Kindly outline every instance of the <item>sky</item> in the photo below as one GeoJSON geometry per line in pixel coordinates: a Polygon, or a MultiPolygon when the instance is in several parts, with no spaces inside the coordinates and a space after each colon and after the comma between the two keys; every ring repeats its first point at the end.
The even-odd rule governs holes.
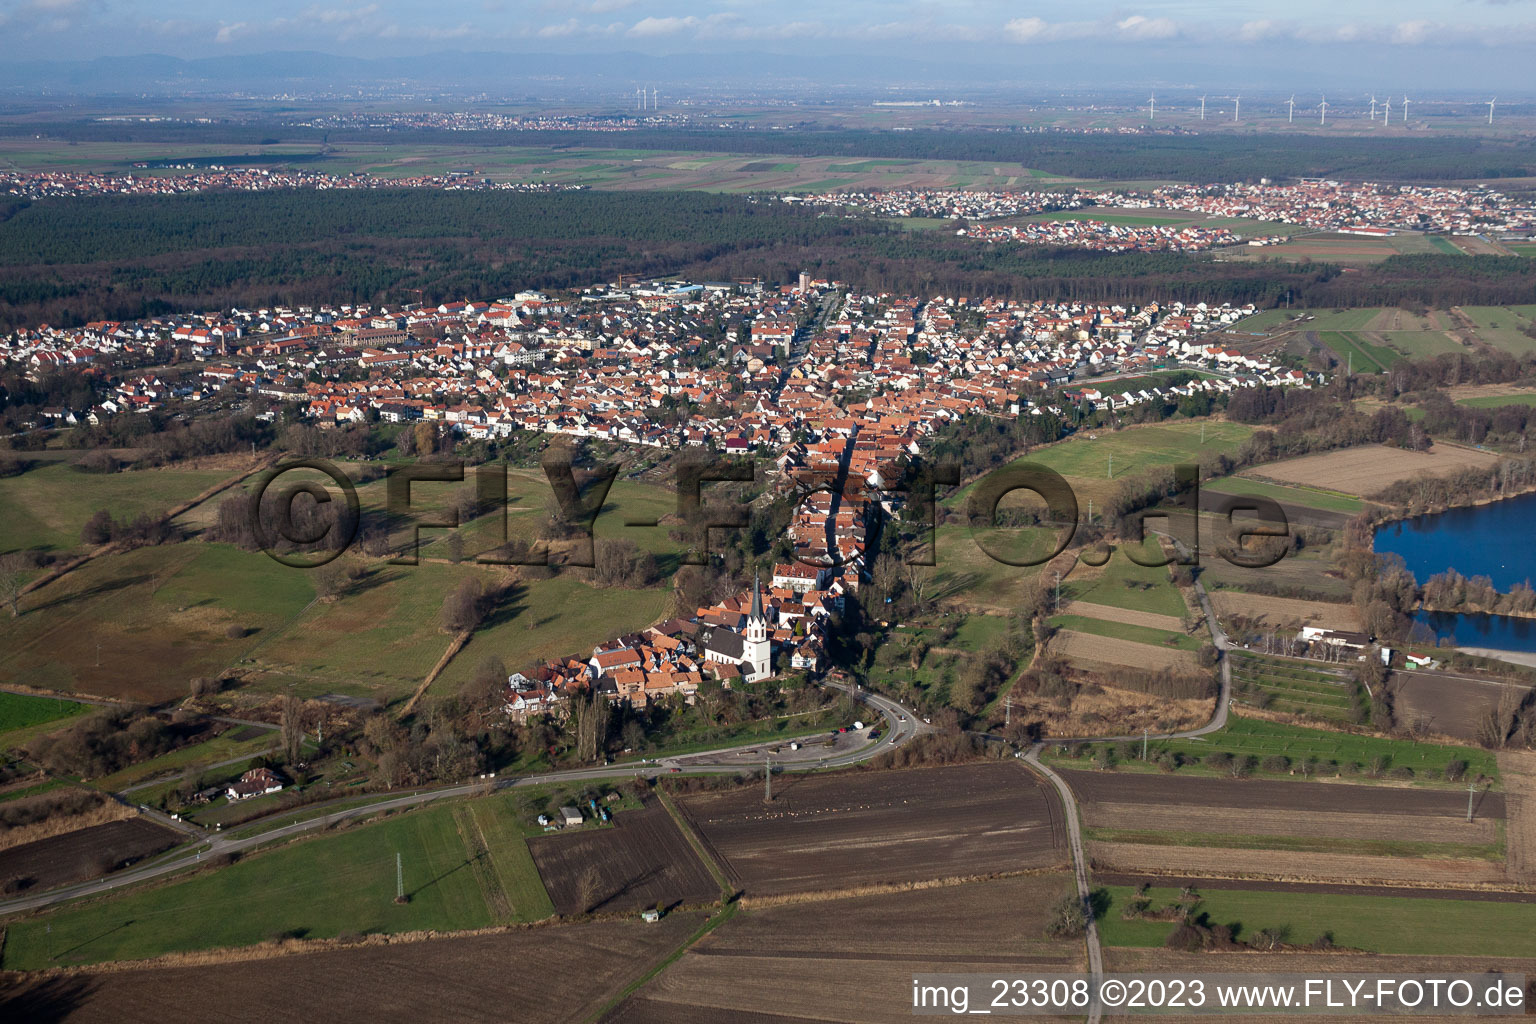
{"type": "Polygon", "coordinates": [[[1536,66],[1536,0],[1250,0],[1105,3],[1095,0],[1016,2],[993,0],[546,0],[371,0],[0,0],[0,33],[11,53],[36,58],[87,58],[157,53],[195,57],[301,50],[379,57],[457,50],[584,54],[623,51],[660,55],[755,51],[862,60],[883,56],[1056,68],[1075,62],[1088,78],[1108,68],[1147,68],[1149,78],[1195,80],[1201,63],[1277,71],[1289,65],[1306,74],[1365,72],[1464,85],[1470,90],[1536,66]]]}

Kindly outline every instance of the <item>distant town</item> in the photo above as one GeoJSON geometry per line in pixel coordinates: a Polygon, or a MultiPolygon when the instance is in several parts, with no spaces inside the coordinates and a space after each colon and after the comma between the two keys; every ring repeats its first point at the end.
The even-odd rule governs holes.
{"type": "Polygon", "coordinates": [[[866,573],[866,533],[878,517],[900,512],[901,496],[888,489],[934,433],[966,416],[1066,416],[1074,403],[1108,410],[1261,386],[1311,386],[1317,376],[1203,340],[1254,313],[1254,307],[1054,303],[849,293],[840,283],[804,277],[796,285],[770,289],[755,281],[596,286],[561,296],[529,290],[505,299],[421,305],[244,309],[16,332],[0,341],[6,360],[38,375],[62,368],[114,364],[106,398],[91,408],[44,410],[45,426],[101,423],[107,417],[161,411],[214,416],[252,400],[290,407],[323,428],[368,421],[429,424],[449,437],[492,441],[528,431],[666,450],[702,449],[769,460],[782,488],[806,487],[788,528],[794,559],[776,566],[766,585],[683,617],[510,676],[505,711],[516,719],[556,712],[587,690],[640,707],[661,695],[692,697],[704,679],[757,681],[785,669],[814,673],[825,666],[823,626],[866,573]],[[181,353],[202,367],[171,382],[161,370],[181,353]],[[1190,370],[1178,384],[1145,374],[1170,367],[1190,370]],[[815,487],[830,480],[845,481],[833,494],[815,487]]]}
{"type": "Polygon", "coordinates": [[[1181,211],[1203,216],[1293,225],[1304,229],[1378,237],[1408,231],[1525,239],[1536,234],[1536,204],[1484,187],[1394,185],[1317,180],[1294,183],[1171,185],[1149,190],[1073,189],[1057,191],[981,191],[938,189],[874,191],[834,191],[782,197],[785,202],[844,207],[888,217],[981,221],[1069,213],[1070,217],[1025,220],[1001,226],[967,224],[956,231],[987,242],[1062,245],[1111,251],[1200,251],[1242,244],[1259,247],[1289,240],[1286,234],[1241,235],[1227,225],[1135,223],[1134,211],[1181,211]],[[1105,220],[1094,219],[1095,210],[1105,210],[1105,220]]]}

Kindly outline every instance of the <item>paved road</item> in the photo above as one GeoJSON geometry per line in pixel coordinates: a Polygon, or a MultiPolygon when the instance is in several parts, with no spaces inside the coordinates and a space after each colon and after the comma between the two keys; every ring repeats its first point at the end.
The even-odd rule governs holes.
{"type": "MultiPolygon", "coordinates": [[[[35,909],[70,899],[102,893],[197,866],[203,858],[232,853],[328,827],[342,820],[483,792],[489,786],[498,790],[554,783],[620,778],[652,778],[666,774],[715,774],[723,768],[742,767],[741,756],[760,742],[650,762],[598,766],[511,778],[473,781],[444,787],[421,790],[279,826],[238,838],[213,833],[178,854],[110,876],[0,903],[0,915],[35,909]]],[[[808,771],[852,765],[876,757],[927,729],[915,715],[893,700],[855,688],[854,698],[880,713],[886,727],[877,741],[836,756],[821,758],[810,757],[777,762],[779,771],[808,771]]],[[[169,826],[191,831],[189,823],[173,821],[156,813],[151,816],[169,826]]],[[[846,684],[828,684],[846,690],[846,684]]]]}

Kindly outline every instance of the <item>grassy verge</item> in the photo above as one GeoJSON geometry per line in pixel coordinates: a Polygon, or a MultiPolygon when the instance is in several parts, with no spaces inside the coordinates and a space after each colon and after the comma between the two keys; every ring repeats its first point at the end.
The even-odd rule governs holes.
{"type": "MultiPolygon", "coordinates": [[[[1386,954],[1445,956],[1454,955],[1520,957],[1536,956],[1536,905],[1482,901],[1326,893],[1214,890],[1202,890],[1200,911],[1213,924],[1235,925],[1238,940],[1268,927],[1286,931],[1292,944],[1307,944],[1326,931],[1338,946],[1386,954]]],[[[1110,906],[1098,926],[1105,945],[1127,947],[1158,947],[1175,927],[1173,923],[1122,919],[1121,911],[1136,894],[1130,887],[1109,887],[1110,906]]],[[[1178,890],[1154,889],[1146,893],[1155,908],[1176,902],[1178,890]]]]}
{"type": "Polygon", "coordinates": [[[0,691],[0,747],[7,746],[12,738],[11,734],[25,732],[29,737],[36,727],[67,719],[85,713],[89,706],[78,702],[53,698],[19,694],[0,691]]]}
{"type": "MultiPolygon", "coordinates": [[[[1176,754],[1185,763],[1175,771],[1180,775],[1231,776],[1231,769],[1198,762],[1214,753],[1225,753],[1235,758],[1256,758],[1249,773],[1258,777],[1301,778],[1300,768],[1310,759],[1317,759],[1308,776],[1362,782],[1376,781],[1371,772],[1390,779],[1394,769],[1411,769],[1411,778],[1397,780],[1422,785],[1464,788],[1465,781],[1446,781],[1443,771],[1451,761],[1466,762],[1465,777],[1498,781],[1498,767],[1494,754],[1477,748],[1417,742],[1304,727],[1235,715],[1224,729],[1195,739],[1154,741],[1149,748],[1149,760],[1119,758],[1117,770],[1154,772],[1162,770],[1154,763],[1162,753],[1176,754]],[[1283,770],[1266,770],[1264,759],[1282,756],[1290,761],[1283,770]]],[[[1085,768],[1103,764],[1104,746],[1090,748],[1095,761],[1068,756],[1061,748],[1046,748],[1049,761],[1060,766],[1085,768]]]]}
{"type": "Polygon", "coordinates": [[[472,850],[459,830],[454,813],[466,805],[457,803],[411,811],[340,833],[282,845],[265,853],[251,854],[231,865],[148,888],[82,901],[8,924],[2,966],[18,970],[151,957],[172,952],[245,946],[282,936],[322,938],[352,933],[469,929],[497,923],[483,876],[490,872],[511,904],[513,920],[534,920],[549,914],[548,899],[530,866],[518,857],[512,841],[523,842],[513,806],[503,798],[472,807],[476,821],[486,824],[485,847],[472,850]],[[400,857],[408,902],[395,904],[396,854],[400,857]]]}

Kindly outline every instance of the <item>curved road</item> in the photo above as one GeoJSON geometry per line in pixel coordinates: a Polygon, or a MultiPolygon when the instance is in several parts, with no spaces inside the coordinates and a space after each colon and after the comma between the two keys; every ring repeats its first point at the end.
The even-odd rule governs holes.
{"type": "MultiPolygon", "coordinates": [[[[344,820],[482,792],[488,784],[496,790],[552,783],[619,778],[652,778],[666,774],[712,774],[727,768],[754,770],[761,762],[743,757],[764,747],[762,742],[633,764],[598,766],[495,780],[479,780],[450,786],[416,791],[279,826],[239,838],[210,834],[205,840],[172,856],[100,879],[0,902],[0,915],[36,909],[67,900],[101,893],[197,866],[203,858],[244,851],[256,846],[325,828],[344,820]]],[[[885,729],[875,742],[831,756],[820,756],[808,747],[775,759],[776,771],[809,771],[853,765],[885,753],[929,728],[896,701],[853,687],[853,697],[881,714],[885,729]]],[[[167,820],[162,823],[190,831],[191,825],[167,820]]],[[[847,691],[847,685],[828,684],[847,691]]]]}

